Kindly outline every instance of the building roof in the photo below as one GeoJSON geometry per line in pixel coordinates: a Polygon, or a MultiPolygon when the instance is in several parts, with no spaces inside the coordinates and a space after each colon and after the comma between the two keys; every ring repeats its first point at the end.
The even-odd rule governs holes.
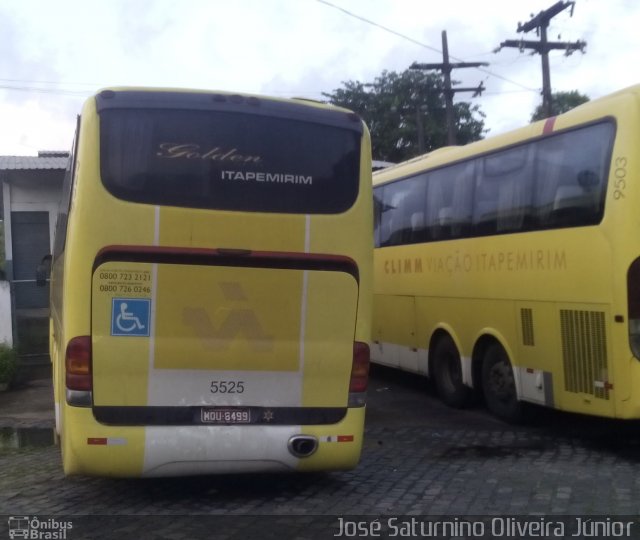
{"type": "Polygon", "coordinates": [[[0,156],[0,171],[15,170],[62,170],[66,169],[69,153],[62,151],[40,151],[37,156],[0,156]]]}

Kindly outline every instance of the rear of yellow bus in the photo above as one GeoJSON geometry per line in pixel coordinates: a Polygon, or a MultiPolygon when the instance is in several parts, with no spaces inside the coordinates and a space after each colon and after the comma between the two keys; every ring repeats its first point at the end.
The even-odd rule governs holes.
{"type": "Polygon", "coordinates": [[[51,307],[61,322],[52,339],[64,473],[132,477],[241,472],[341,470],[356,467],[361,453],[369,356],[372,237],[369,135],[361,120],[349,111],[300,102],[219,93],[107,89],[88,101],[83,110],[64,254],[54,264],[51,295],[61,300],[51,307]]]}

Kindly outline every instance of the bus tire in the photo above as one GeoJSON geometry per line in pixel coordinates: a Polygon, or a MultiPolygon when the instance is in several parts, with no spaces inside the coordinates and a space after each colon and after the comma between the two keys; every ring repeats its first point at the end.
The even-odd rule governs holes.
{"type": "Polygon", "coordinates": [[[523,416],[523,404],[519,401],[512,367],[507,354],[503,347],[497,343],[493,343],[485,350],[482,366],[482,388],[486,405],[489,411],[500,419],[509,423],[517,423],[521,421],[523,416]]]}
{"type": "Polygon", "coordinates": [[[463,384],[461,360],[460,355],[455,344],[449,335],[445,335],[438,340],[433,350],[433,377],[438,395],[446,405],[456,408],[463,408],[469,403],[471,395],[471,389],[463,384]]]}

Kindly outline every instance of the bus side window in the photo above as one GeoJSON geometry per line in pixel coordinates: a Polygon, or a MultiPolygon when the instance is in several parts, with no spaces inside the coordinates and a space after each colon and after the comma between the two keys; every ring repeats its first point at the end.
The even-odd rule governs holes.
{"type": "Polygon", "coordinates": [[[378,188],[374,189],[374,199],[373,204],[374,208],[374,244],[376,248],[380,247],[381,225],[383,204],[383,186],[378,188]]]}
{"type": "Polygon", "coordinates": [[[398,245],[402,243],[404,218],[402,214],[403,210],[403,201],[406,196],[403,182],[389,184],[384,186],[383,193],[380,224],[379,240],[382,247],[389,246],[398,245]]]}
{"type": "Polygon", "coordinates": [[[392,230],[392,214],[395,209],[391,203],[391,191],[388,186],[380,187],[380,216],[377,234],[377,240],[380,247],[391,245],[390,239],[392,230]]]}
{"type": "Polygon", "coordinates": [[[474,233],[480,235],[492,234],[496,232],[498,196],[497,183],[484,181],[476,185],[476,196],[474,201],[473,218],[474,233]]]}
{"type": "Polygon", "coordinates": [[[441,208],[447,205],[444,192],[444,184],[442,174],[442,170],[431,172],[428,177],[426,203],[426,226],[429,232],[429,240],[440,240],[444,238],[443,231],[440,222],[440,212],[441,208]]]}
{"type": "Polygon", "coordinates": [[[422,174],[408,181],[408,191],[404,203],[404,215],[406,219],[406,235],[404,239],[404,243],[415,243],[422,242],[427,240],[427,232],[425,223],[426,185],[426,175],[422,174]]]}
{"type": "Polygon", "coordinates": [[[553,206],[553,211],[552,215],[554,224],[560,226],[565,225],[572,225],[584,223],[588,223],[592,216],[597,209],[596,205],[597,201],[594,198],[594,193],[586,190],[581,186],[573,184],[561,185],[557,188],[553,206]]]}
{"type": "Polygon", "coordinates": [[[559,186],[556,192],[556,197],[554,203],[554,210],[560,210],[564,208],[574,208],[589,209],[593,207],[595,201],[592,193],[585,191],[582,187],[574,185],[570,185],[566,186],[559,186]]]}
{"type": "Polygon", "coordinates": [[[459,238],[467,235],[472,215],[473,179],[474,162],[470,161],[434,171],[429,174],[427,197],[427,222],[430,238],[436,240],[459,238]]]}
{"type": "Polygon", "coordinates": [[[403,213],[404,207],[404,200],[407,194],[396,188],[401,185],[393,185],[395,189],[392,194],[389,214],[387,220],[386,219],[389,232],[388,245],[399,245],[403,243],[403,239],[405,227],[405,221],[403,213]]]}
{"type": "Polygon", "coordinates": [[[385,185],[382,210],[381,209],[380,246],[400,245],[419,242],[424,236],[424,228],[419,226],[419,220],[413,216],[424,211],[424,182],[421,176],[385,185]]]}
{"type": "Polygon", "coordinates": [[[570,172],[567,167],[562,166],[562,161],[563,157],[559,149],[555,149],[539,157],[539,164],[537,174],[534,206],[534,210],[539,228],[546,228],[556,225],[557,209],[563,205],[561,201],[565,196],[562,190],[570,187],[562,182],[570,177],[570,172]]]}
{"type": "Polygon", "coordinates": [[[410,223],[411,231],[411,243],[416,243],[421,242],[426,240],[426,231],[424,215],[423,211],[411,213],[410,223]]]}
{"type": "Polygon", "coordinates": [[[539,167],[536,176],[536,200],[534,204],[538,227],[542,228],[576,226],[595,224],[601,219],[604,205],[604,197],[610,152],[614,129],[610,123],[603,123],[556,135],[539,142],[537,148],[539,167]]]}
{"type": "MultiPolygon", "coordinates": [[[[488,215],[486,221],[490,221],[490,228],[485,233],[493,233],[518,232],[527,228],[531,205],[533,181],[533,147],[529,144],[507,150],[488,157],[483,160],[482,172],[480,176],[480,186],[491,185],[491,194],[483,201],[479,199],[478,204],[490,202],[495,205],[491,210],[495,210],[495,215],[488,215]]],[[[484,221],[480,212],[480,225],[484,221]]]]}
{"type": "Polygon", "coordinates": [[[451,234],[451,238],[460,238],[469,234],[471,226],[473,209],[472,204],[474,194],[475,174],[475,159],[467,162],[451,167],[451,175],[453,187],[450,222],[451,234]]]}

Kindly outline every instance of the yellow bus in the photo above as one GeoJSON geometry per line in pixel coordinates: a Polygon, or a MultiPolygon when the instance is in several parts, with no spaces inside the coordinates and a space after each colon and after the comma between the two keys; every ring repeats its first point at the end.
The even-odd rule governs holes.
{"type": "Polygon", "coordinates": [[[635,201],[639,201],[640,85],[588,103],[566,113],[511,132],[460,147],[444,148],[374,174],[375,244],[372,361],[429,376],[441,398],[449,405],[463,407],[473,395],[483,396],[489,411],[506,420],[518,420],[525,401],[562,410],[606,417],[640,418],[640,221],[635,201]]]}
{"type": "MultiPolygon", "coordinates": [[[[342,470],[355,467],[361,452],[368,371],[372,285],[372,199],[370,140],[367,128],[353,112],[317,103],[217,92],[133,88],[104,90],[87,100],[81,114],[65,180],[51,263],[51,357],[53,364],[56,416],[65,473],[128,477],[266,471],[342,470]]],[[[48,271],[40,267],[40,282],[48,271]]]]}

